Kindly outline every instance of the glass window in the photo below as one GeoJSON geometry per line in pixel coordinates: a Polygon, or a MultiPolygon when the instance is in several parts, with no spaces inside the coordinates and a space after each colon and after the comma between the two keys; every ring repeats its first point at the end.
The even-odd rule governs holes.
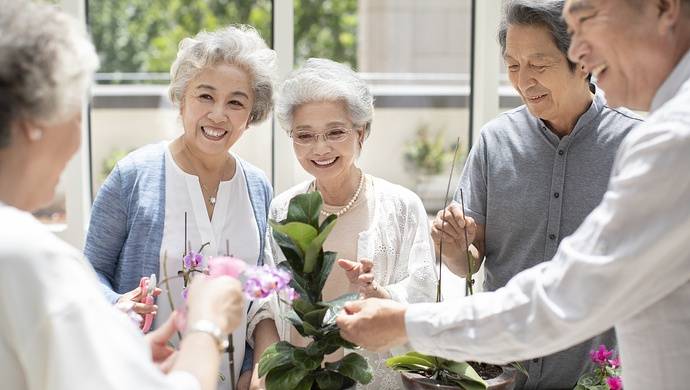
{"type": "Polygon", "coordinates": [[[375,114],[370,138],[365,142],[359,163],[366,172],[412,189],[420,195],[430,213],[442,208],[455,140],[460,137],[462,154],[466,152],[469,140],[469,91],[471,0],[399,1],[354,0],[295,0],[294,37],[296,67],[310,57],[324,57],[347,63],[356,69],[370,85],[375,96],[375,114]]]}

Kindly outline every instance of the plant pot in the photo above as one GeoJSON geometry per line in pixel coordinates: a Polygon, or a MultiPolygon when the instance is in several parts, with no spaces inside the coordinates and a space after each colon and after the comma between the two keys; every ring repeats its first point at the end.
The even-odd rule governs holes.
{"type": "MultiPolygon", "coordinates": [[[[437,390],[452,389],[459,389],[455,386],[443,385],[439,384],[434,380],[425,377],[419,374],[407,372],[401,372],[402,381],[405,389],[410,390],[422,390],[433,389],[437,390]]],[[[516,374],[516,370],[508,367],[501,366],[502,371],[500,375],[494,378],[486,380],[487,386],[487,390],[511,390],[515,387],[516,374]]]]}

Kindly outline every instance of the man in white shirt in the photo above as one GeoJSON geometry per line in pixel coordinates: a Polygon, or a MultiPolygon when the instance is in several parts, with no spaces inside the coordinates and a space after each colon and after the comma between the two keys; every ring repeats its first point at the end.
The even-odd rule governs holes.
{"type": "Polygon", "coordinates": [[[690,336],[690,105],[690,0],[568,0],[564,13],[573,37],[568,56],[597,78],[610,103],[650,111],[649,120],[632,131],[623,143],[616,159],[608,189],[601,203],[573,235],[563,240],[553,259],[518,274],[499,290],[439,304],[402,305],[396,302],[372,299],[350,303],[338,320],[344,337],[369,349],[386,349],[408,342],[416,351],[458,360],[475,360],[502,363],[550,354],[580,342],[613,325],[617,332],[623,369],[623,381],[626,389],[685,389],[690,379],[690,349],[686,347],[690,336]]]}

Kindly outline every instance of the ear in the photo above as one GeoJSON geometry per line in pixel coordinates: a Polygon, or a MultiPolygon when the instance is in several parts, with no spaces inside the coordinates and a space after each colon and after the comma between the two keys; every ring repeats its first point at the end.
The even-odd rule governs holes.
{"type": "Polygon", "coordinates": [[[20,133],[30,142],[38,142],[43,138],[44,132],[43,128],[37,123],[32,121],[26,120],[22,120],[17,123],[18,128],[20,133]]]}
{"type": "Polygon", "coordinates": [[[670,31],[672,31],[677,24],[682,16],[683,11],[683,0],[657,0],[656,5],[659,17],[659,32],[664,35],[670,31]]]}

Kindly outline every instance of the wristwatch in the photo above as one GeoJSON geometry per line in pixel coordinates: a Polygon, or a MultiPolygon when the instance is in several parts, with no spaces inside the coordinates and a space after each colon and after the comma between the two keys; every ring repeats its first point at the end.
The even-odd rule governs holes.
{"type": "Polygon", "coordinates": [[[212,336],[216,341],[218,348],[220,352],[225,352],[229,345],[229,341],[227,335],[222,332],[218,325],[213,322],[209,320],[198,320],[187,329],[187,334],[198,332],[206,333],[212,336]]]}

